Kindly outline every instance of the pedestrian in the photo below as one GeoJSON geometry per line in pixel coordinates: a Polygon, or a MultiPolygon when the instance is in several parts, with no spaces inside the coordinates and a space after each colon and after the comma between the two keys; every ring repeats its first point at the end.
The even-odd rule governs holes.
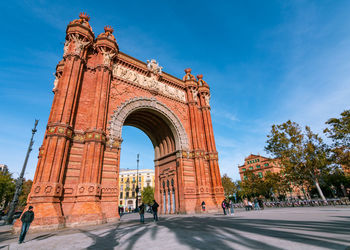
{"type": "Polygon", "coordinates": [[[248,211],[249,211],[248,200],[246,197],[243,202],[245,207],[245,210],[248,211]]]}
{"type": "Polygon", "coordinates": [[[223,200],[221,206],[222,204],[223,211],[225,216],[226,214],[226,204],[225,200],[223,200]]]}
{"type": "Polygon", "coordinates": [[[226,199],[225,201],[226,213],[227,215],[231,212],[230,211],[229,199],[226,199]]]}
{"type": "Polygon", "coordinates": [[[144,224],[144,220],[145,206],[143,202],[139,207],[140,221],[140,223],[144,224]]]}
{"type": "Polygon", "coordinates": [[[229,203],[230,211],[230,215],[233,216],[234,216],[234,204],[231,199],[229,203]]]}
{"type": "Polygon", "coordinates": [[[264,205],[263,201],[261,197],[259,197],[258,200],[258,202],[260,209],[264,210],[264,205]]]}
{"type": "Polygon", "coordinates": [[[205,205],[206,205],[204,201],[202,201],[201,205],[203,213],[205,210],[205,205]]]}
{"type": "Polygon", "coordinates": [[[153,213],[154,221],[158,221],[158,217],[157,212],[159,205],[154,199],[153,202],[152,209],[153,213]]]}
{"type": "Polygon", "coordinates": [[[250,201],[248,201],[248,211],[252,210],[253,209],[252,202],[250,201]]]}
{"type": "Polygon", "coordinates": [[[258,200],[256,197],[254,200],[254,210],[260,210],[259,203],[258,204],[258,200]]]}
{"type": "Polygon", "coordinates": [[[19,244],[23,243],[24,240],[27,232],[28,232],[30,225],[34,219],[34,215],[33,208],[32,206],[29,206],[28,210],[21,216],[22,226],[20,235],[19,240],[19,244]]]}

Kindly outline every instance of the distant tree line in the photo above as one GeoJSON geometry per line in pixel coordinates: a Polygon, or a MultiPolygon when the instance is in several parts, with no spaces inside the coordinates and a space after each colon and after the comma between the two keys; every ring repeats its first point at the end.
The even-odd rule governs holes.
{"type": "Polygon", "coordinates": [[[321,136],[313,132],[309,126],[302,127],[298,124],[292,121],[288,121],[279,125],[273,125],[270,132],[267,136],[267,144],[265,148],[266,152],[279,159],[283,167],[280,173],[266,173],[264,178],[260,178],[251,171],[246,171],[246,180],[233,182],[227,175],[222,176],[222,181],[226,196],[233,197],[234,194],[237,200],[247,197],[252,197],[263,196],[269,199],[284,199],[290,193],[292,193],[292,187],[297,187],[304,193],[304,197],[318,197],[323,199],[349,196],[350,186],[350,177],[349,173],[350,161],[350,110],[346,110],[341,113],[339,118],[332,118],[326,121],[327,128],[323,132],[328,139],[328,144],[323,140],[321,136]]]}

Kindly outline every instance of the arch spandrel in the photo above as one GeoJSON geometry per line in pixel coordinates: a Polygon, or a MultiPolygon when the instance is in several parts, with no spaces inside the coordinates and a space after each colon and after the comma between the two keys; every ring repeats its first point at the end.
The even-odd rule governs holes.
{"type": "Polygon", "coordinates": [[[109,128],[109,136],[112,141],[117,139],[121,139],[122,132],[122,128],[127,117],[133,112],[137,110],[144,109],[148,110],[153,111],[157,114],[161,114],[165,119],[164,120],[167,124],[171,130],[175,138],[176,150],[182,150],[186,151],[189,150],[189,143],[186,131],[179,118],[164,104],[154,98],[142,97],[137,97],[126,101],[121,104],[113,113],[110,120],[108,130],[109,128]]]}

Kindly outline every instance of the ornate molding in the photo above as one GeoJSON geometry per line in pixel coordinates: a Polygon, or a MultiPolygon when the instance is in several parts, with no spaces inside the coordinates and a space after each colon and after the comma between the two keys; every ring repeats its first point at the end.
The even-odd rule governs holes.
{"type": "Polygon", "coordinates": [[[113,77],[118,77],[124,80],[129,81],[152,91],[158,92],[168,97],[173,98],[182,102],[186,102],[186,95],[184,91],[168,85],[157,80],[157,75],[153,74],[150,76],[146,76],[142,74],[122,66],[119,64],[113,64],[113,77]]]}
{"type": "Polygon", "coordinates": [[[73,132],[72,128],[64,126],[65,125],[48,125],[47,132],[47,136],[62,136],[67,138],[68,139],[72,139],[73,132]]]}
{"type": "Polygon", "coordinates": [[[165,105],[154,98],[138,97],[129,100],[125,102],[115,111],[111,117],[110,126],[108,127],[110,140],[112,144],[116,140],[121,140],[122,127],[126,118],[134,111],[140,109],[151,109],[161,114],[168,120],[167,122],[174,135],[176,144],[176,150],[189,150],[189,144],[187,134],[181,122],[177,116],[165,105]]]}

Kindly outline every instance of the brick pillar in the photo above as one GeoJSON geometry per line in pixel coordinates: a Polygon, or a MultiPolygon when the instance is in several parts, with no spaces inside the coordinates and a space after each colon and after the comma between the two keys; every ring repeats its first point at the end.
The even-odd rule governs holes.
{"type": "MultiPolygon", "coordinates": [[[[34,180],[27,206],[31,205],[34,207],[35,217],[31,229],[59,228],[64,226],[65,221],[63,215],[60,200],[63,190],[63,182],[65,173],[67,158],[69,151],[73,133],[74,121],[83,71],[87,53],[87,48],[92,42],[94,38],[90,25],[88,23],[89,17],[84,14],[80,14],[80,19],[75,20],[68,25],[65,45],[63,59],[57,67],[56,77],[54,91],[55,94],[43,143],[40,149],[39,158],[34,180]]],[[[14,227],[16,231],[20,224],[19,219],[14,227]]]]}
{"type": "Polygon", "coordinates": [[[207,149],[206,157],[208,161],[209,165],[210,172],[211,186],[211,191],[214,202],[219,207],[224,197],[222,185],[218,162],[218,154],[216,148],[213,131],[212,123],[211,118],[209,101],[210,99],[210,92],[208,84],[202,79],[204,75],[198,75],[199,91],[200,100],[203,119],[202,124],[203,122],[206,143],[207,149]]]}
{"type": "Polygon", "coordinates": [[[203,200],[206,200],[209,195],[209,183],[207,183],[204,163],[205,143],[201,136],[205,133],[202,131],[203,127],[199,125],[201,124],[200,102],[198,93],[198,83],[195,79],[193,75],[191,75],[191,69],[185,69],[186,74],[183,79],[185,81],[187,89],[187,97],[189,108],[189,116],[191,128],[192,141],[193,149],[193,155],[196,174],[196,188],[197,198],[196,203],[194,209],[197,213],[201,211],[201,204],[203,200]]]}
{"type": "MultiPolygon", "coordinates": [[[[89,127],[85,132],[85,141],[82,165],[78,187],[76,202],[73,208],[67,224],[99,224],[106,221],[106,217],[101,208],[101,190],[102,170],[103,158],[105,149],[107,116],[108,112],[108,103],[112,74],[112,70],[111,65],[113,58],[117,55],[118,49],[115,38],[112,34],[114,30],[110,27],[105,27],[105,32],[99,35],[96,40],[95,46],[97,50],[97,55],[95,56],[96,64],[95,68],[96,72],[93,104],[90,111],[89,122],[89,127]]],[[[115,186],[117,187],[118,176],[115,182],[115,186]]]]}

